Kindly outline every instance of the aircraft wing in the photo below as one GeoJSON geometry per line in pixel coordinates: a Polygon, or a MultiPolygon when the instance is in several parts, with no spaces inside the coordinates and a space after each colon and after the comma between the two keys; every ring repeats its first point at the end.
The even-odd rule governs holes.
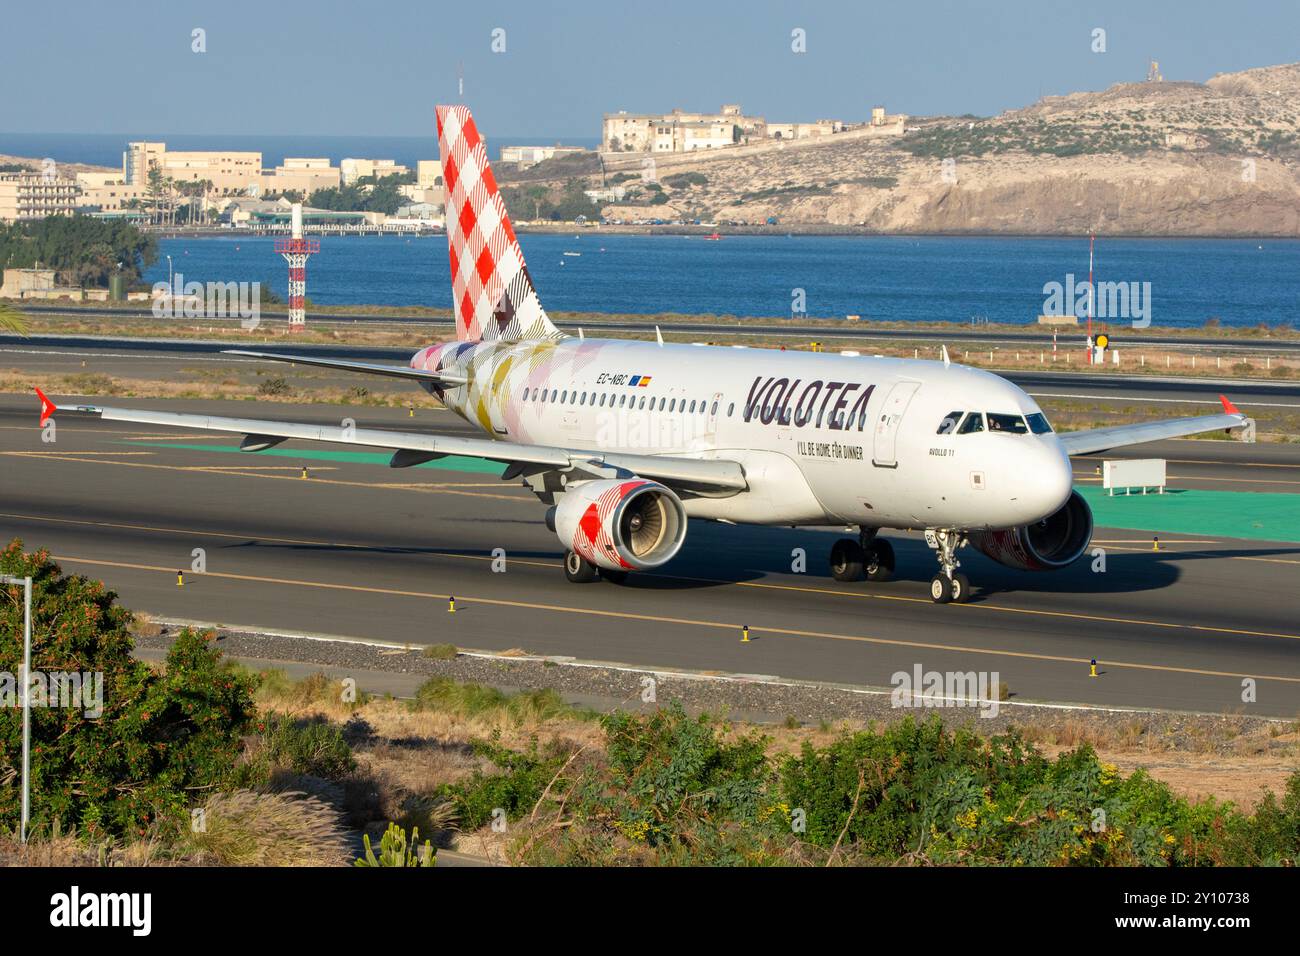
{"type": "Polygon", "coordinates": [[[1223,414],[1184,418],[1065,433],[1058,436],[1067,453],[1072,456],[1108,450],[1113,448],[1159,440],[1187,436],[1215,430],[1241,428],[1250,420],[1225,397],[1220,395],[1225,410],[1223,414]]]}
{"type": "Polygon", "coordinates": [[[749,487],[740,464],[730,460],[610,453],[580,449],[526,444],[482,438],[467,438],[361,428],[354,428],[86,405],[56,405],[38,390],[41,401],[41,425],[54,413],[150,425],[243,434],[241,450],[257,452],[293,439],[394,450],[390,467],[406,467],[452,455],[497,461],[510,466],[502,477],[553,470],[590,477],[635,476],[657,480],[673,488],[732,495],[749,487]]]}
{"type": "Polygon", "coordinates": [[[467,379],[460,375],[416,369],[406,366],[393,366],[345,360],[295,355],[287,355],[241,350],[223,350],[223,354],[235,355],[279,362],[305,365],[368,374],[373,374],[452,385],[460,385],[465,383],[467,379]]]}

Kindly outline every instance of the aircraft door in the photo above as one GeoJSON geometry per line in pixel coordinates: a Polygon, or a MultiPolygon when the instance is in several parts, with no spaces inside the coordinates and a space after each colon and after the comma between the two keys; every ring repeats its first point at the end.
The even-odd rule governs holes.
{"type": "Polygon", "coordinates": [[[874,432],[873,455],[872,462],[876,467],[896,468],[898,464],[896,454],[897,438],[902,419],[913,396],[920,386],[919,382],[903,381],[895,384],[886,398],[877,420],[874,432]]]}

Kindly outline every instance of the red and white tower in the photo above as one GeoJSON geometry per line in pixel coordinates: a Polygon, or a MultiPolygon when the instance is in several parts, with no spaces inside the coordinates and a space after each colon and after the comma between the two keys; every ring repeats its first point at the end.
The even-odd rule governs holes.
{"type": "Polygon", "coordinates": [[[306,266],[308,257],[319,251],[319,240],[308,240],[303,237],[302,205],[298,202],[292,206],[291,235],[289,239],[276,239],[275,251],[283,256],[289,266],[289,309],[288,318],[290,332],[305,329],[305,314],[306,266]]]}

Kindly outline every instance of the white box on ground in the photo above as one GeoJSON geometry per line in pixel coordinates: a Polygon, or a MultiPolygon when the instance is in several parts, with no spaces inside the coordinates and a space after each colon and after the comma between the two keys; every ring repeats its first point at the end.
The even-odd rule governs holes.
{"type": "Polygon", "coordinates": [[[1108,490],[1108,494],[1113,495],[1116,488],[1124,488],[1128,494],[1135,488],[1141,488],[1144,495],[1148,488],[1157,488],[1162,495],[1166,482],[1166,459],[1161,459],[1107,460],[1103,464],[1103,487],[1108,490]]]}

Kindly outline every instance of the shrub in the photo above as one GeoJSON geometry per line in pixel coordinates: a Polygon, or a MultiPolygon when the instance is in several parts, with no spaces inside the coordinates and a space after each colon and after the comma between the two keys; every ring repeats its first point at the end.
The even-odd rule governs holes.
{"type": "Polygon", "coordinates": [[[261,736],[262,751],[260,756],[271,768],[336,780],[350,774],[356,767],[356,760],[339,724],[324,718],[295,718],[279,714],[271,714],[265,719],[261,736]]]}
{"type": "Polygon", "coordinates": [[[476,741],[473,746],[475,754],[486,759],[501,771],[492,774],[477,767],[468,779],[442,788],[440,794],[451,801],[463,826],[471,830],[493,821],[496,810],[504,812],[507,819],[516,819],[525,812],[531,812],[547,786],[569,756],[562,744],[554,741],[542,750],[534,737],[527,750],[520,752],[503,747],[494,739],[490,741],[476,741]]]}
{"type": "Polygon", "coordinates": [[[413,705],[418,710],[431,710],[454,714],[463,717],[504,715],[515,723],[539,722],[558,717],[579,716],[554,689],[524,690],[510,694],[489,686],[469,682],[461,683],[447,677],[435,676],[426,681],[417,689],[413,705]]]}
{"type": "Polygon", "coordinates": [[[428,659],[437,660],[450,660],[455,658],[459,652],[455,644],[443,643],[427,646],[423,652],[423,656],[428,659]]]}
{"type": "Polygon", "coordinates": [[[286,379],[281,376],[273,376],[264,380],[258,387],[258,393],[265,396],[277,396],[289,393],[291,389],[286,379]]]}
{"type": "MultiPolygon", "coordinates": [[[[208,636],[184,629],[167,654],[165,670],[161,675],[131,656],[130,615],[99,582],[63,573],[44,551],[25,555],[17,539],[0,552],[0,573],[33,577],[33,672],[89,674],[102,681],[102,716],[87,716],[87,707],[33,707],[32,712],[32,822],[35,829],[48,828],[56,818],[89,839],[142,833],[156,821],[176,822],[186,817],[195,793],[219,788],[229,777],[253,712],[252,681],[226,671],[208,636]]],[[[18,825],[20,796],[16,771],[21,748],[21,709],[0,706],[0,826],[12,828],[18,825]]],[[[22,653],[23,611],[20,588],[5,587],[0,595],[0,667],[15,670],[22,653]]]]}

